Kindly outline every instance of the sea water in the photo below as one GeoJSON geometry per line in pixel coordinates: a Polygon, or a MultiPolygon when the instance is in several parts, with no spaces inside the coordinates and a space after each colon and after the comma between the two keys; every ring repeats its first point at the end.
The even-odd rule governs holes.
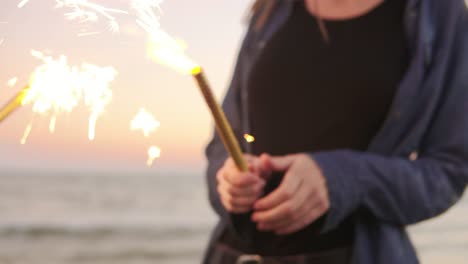
{"type": "MultiPolygon", "coordinates": [[[[35,171],[0,171],[0,264],[144,264],[148,263],[187,264],[199,263],[216,218],[208,203],[205,182],[202,173],[93,173],[35,171]]],[[[441,217],[410,227],[411,236],[413,237],[423,264],[437,264],[441,263],[462,264],[468,263],[468,198],[464,198],[461,202],[441,217]]]]}

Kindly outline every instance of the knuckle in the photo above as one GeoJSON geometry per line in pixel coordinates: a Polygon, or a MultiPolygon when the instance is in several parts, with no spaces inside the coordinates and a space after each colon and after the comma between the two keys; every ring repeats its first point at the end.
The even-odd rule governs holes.
{"type": "Polygon", "coordinates": [[[231,196],[225,196],[224,198],[226,203],[230,205],[231,206],[235,205],[234,204],[233,202],[234,200],[235,199],[231,196]]]}
{"type": "Polygon", "coordinates": [[[236,191],[235,190],[232,186],[228,186],[226,189],[226,192],[232,196],[235,196],[236,195],[236,191]]]}
{"type": "Polygon", "coordinates": [[[294,213],[294,209],[289,202],[285,207],[284,209],[284,213],[286,217],[291,217],[294,213]]]}
{"type": "Polygon", "coordinates": [[[244,177],[235,177],[233,181],[233,185],[239,188],[242,188],[246,187],[246,183],[244,179],[242,178],[244,177]]]}
{"type": "Polygon", "coordinates": [[[221,197],[222,195],[223,197],[223,193],[221,185],[218,185],[217,188],[218,195],[219,193],[221,197]]]}
{"type": "Polygon", "coordinates": [[[221,182],[224,176],[224,171],[225,170],[221,169],[217,171],[216,175],[216,179],[219,184],[220,180],[221,182]]]}
{"type": "Polygon", "coordinates": [[[281,192],[281,197],[286,200],[288,200],[292,198],[293,194],[288,190],[286,189],[281,192]]]}
{"type": "Polygon", "coordinates": [[[328,200],[323,198],[321,200],[320,198],[318,205],[318,209],[321,211],[319,212],[324,212],[328,210],[330,205],[329,204],[328,200]]]}

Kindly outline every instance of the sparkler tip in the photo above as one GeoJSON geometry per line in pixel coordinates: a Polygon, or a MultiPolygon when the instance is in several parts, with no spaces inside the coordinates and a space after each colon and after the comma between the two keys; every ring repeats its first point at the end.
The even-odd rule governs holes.
{"type": "Polygon", "coordinates": [[[244,140],[245,139],[247,143],[253,143],[255,141],[255,137],[249,134],[245,134],[244,136],[244,140]]]}
{"type": "Polygon", "coordinates": [[[197,75],[201,73],[202,71],[202,70],[201,66],[197,66],[195,67],[191,70],[191,74],[193,75],[197,75]]]}

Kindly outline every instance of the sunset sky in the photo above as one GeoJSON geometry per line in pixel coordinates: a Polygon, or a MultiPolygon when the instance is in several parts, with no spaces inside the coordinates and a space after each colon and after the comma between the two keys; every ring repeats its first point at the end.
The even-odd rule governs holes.
{"type": "MultiPolygon", "coordinates": [[[[98,121],[95,141],[89,142],[87,138],[87,120],[90,112],[84,107],[80,107],[70,114],[58,116],[55,134],[50,134],[48,130],[49,118],[36,115],[27,145],[21,145],[20,140],[25,128],[33,117],[30,106],[23,107],[0,125],[0,167],[4,169],[15,168],[33,169],[40,168],[62,169],[145,170],[201,170],[205,165],[203,149],[211,134],[212,121],[203,100],[190,76],[184,76],[149,60],[146,55],[146,33],[137,26],[134,14],[130,11],[129,15],[115,15],[121,27],[121,34],[114,34],[108,31],[106,20],[102,19],[95,23],[81,23],[65,20],[64,15],[69,9],[65,8],[55,9],[55,0],[32,0],[20,10],[17,6],[19,0],[2,1],[0,12],[0,106],[5,103],[28,82],[29,75],[41,62],[31,56],[30,49],[42,51],[54,57],[66,54],[70,64],[76,65],[86,62],[102,66],[113,66],[119,72],[116,80],[112,82],[113,100],[98,121]],[[162,123],[159,130],[146,139],[141,132],[130,131],[130,121],[142,106],[151,113],[162,123]],[[151,169],[146,168],[147,148],[151,145],[162,147],[162,156],[151,169]],[[19,77],[18,85],[8,88],[7,81],[13,77],[19,77]],[[84,30],[101,34],[78,37],[84,30]]],[[[204,67],[217,96],[221,99],[229,81],[235,57],[244,29],[242,20],[250,0],[223,1],[215,0],[190,1],[186,0],[167,0],[162,4],[163,14],[161,21],[162,28],[175,37],[184,41],[188,46],[187,54],[204,67]]],[[[94,0],[98,4],[129,11],[129,0],[94,0]]]]}

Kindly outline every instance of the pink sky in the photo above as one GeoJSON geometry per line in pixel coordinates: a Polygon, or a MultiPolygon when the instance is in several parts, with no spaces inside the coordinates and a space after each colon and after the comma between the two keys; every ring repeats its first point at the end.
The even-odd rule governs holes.
{"type": "MultiPolygon", "coordinates": [[[[20,167],[26,169],[45,168],[120,169],[137,169],[146,170],[146,149],[152,144],[162,147],[162,157],[151,170],[174,169],[200,169],[204,167],[203,149],[211,134],[211,117],[192,79],[149,61],[145,54],[146,35],[136,26],[133,16],[120,15],[116,16],[122,27],[122,34],[113,34],[105,30],[105,21],[85,25],[65,20],[63,16],[67,9],[54,9],[55,0],[31,0],[22,10],[15,7],[19,1],[12,0],[2,3],[0,14],[0,40],[5,39],[0,46],[0,106],[4,103],[26,83],[29,75],[40,62],[30,55],[30,49],[50,52],[54,57],[64,54],[68,56],[70,64],[91,63],[102,66],[114,66],[119,73],[112,85],[113,99],[103,115],[98,121],[95,142],[87,141],[87,120],[89,112],[83,107],[70,114],[58,117],[56,133],[48,133],[48,119],[44,117],[37,118],[27,144],[23,146],[18,143],[32,115],[29,107],[22,108],[0,125],[0,168],[20,167]],[[150,111],[161,123],[160,129],[148,138],[129,129],[130,122],[141,106],[150,111]],[[77,38],[77,33],[86,26],[91,31],[103,31],[98,35],[77,38]],[[18,85],[12,88],[5,83],[14,76],[19,76],[18,85]]],[[[232,1],[206,0],[199,1],[166,0],[162,6],[164,14],[161,20],[162,27],[172,35],[185,41],[189,45],[188,53],[205,68],[217,96],[221,98],[229,81],[233,62],[244,30],[242,19],[250,0],[232,1]]],[[[111,1],[97,0],[94,2],[111,7],[128,10],[128,0],[111,1]]]]}

